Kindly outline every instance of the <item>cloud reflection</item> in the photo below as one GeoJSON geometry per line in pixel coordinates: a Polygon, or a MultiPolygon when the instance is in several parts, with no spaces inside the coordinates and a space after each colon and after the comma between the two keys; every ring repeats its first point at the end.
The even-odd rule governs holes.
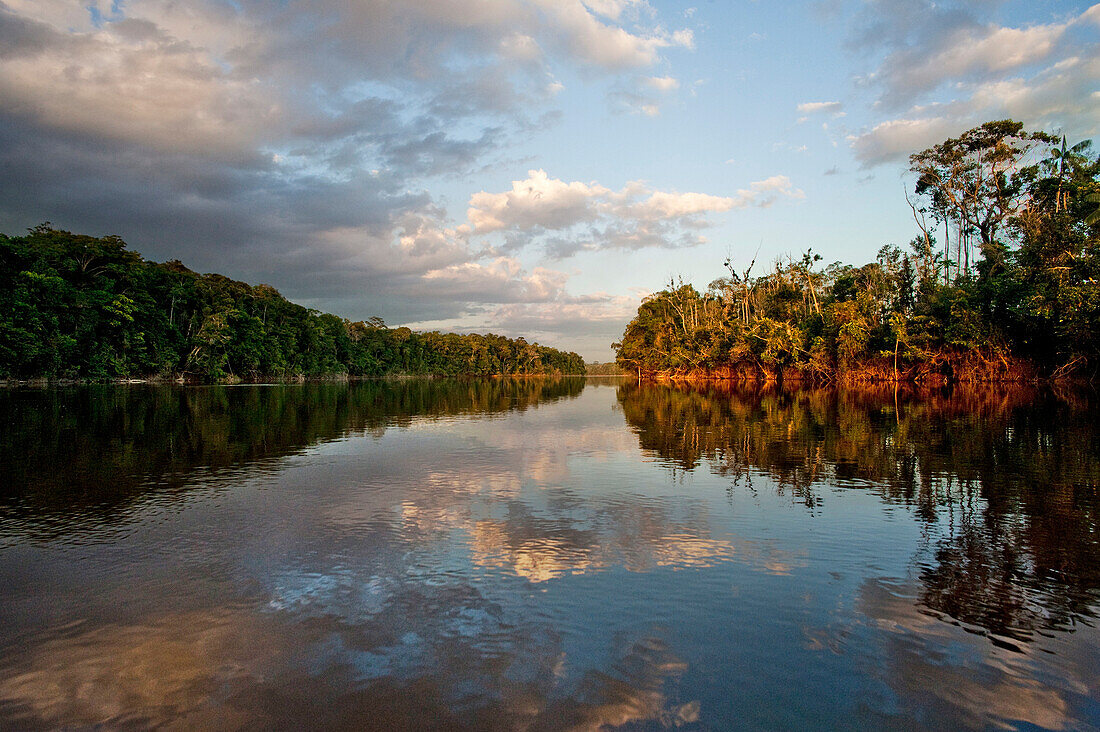
{"type": "Polygon", "coordinates": [[[17,728],[58,727],[206,729],[286,729],[352,727],[358,729],[449,727],[476,729],[589,730],[609,725],[654,722],[667,727],[697,720],[699,702],[673,703],[667,692],[687,667],[658,636],[643,636],[601,668],[589,669],[577,683],[565,682],[560,671],[565,659],[556,636],[545,627],[533,627],[493,652],[484,642],[503,630],[501,609],[482,603],[475,591],[451,587],[427,595],[406,589],[389,597],[382,626],[337,627],[323,622],[289,624],[240,611],[200,611],[166,614],[131,624],[111,623],[87,629],[65,629],[20,656],[6,658],[0,684],[0,718],[17,728]]]}
{"type": "MultiPolygon", "coordinates": [[[[70,727],[76,725],[147,726],[173,719],[179,722],[194,714],[196,722],[204,717],[202,707],[224,696],[226,691],[261,682],[277,656],[285,650],[284,639],[271,632],[271,624],[235,610],[167,614],[132,624],[107,624],[81,631],[74,628],[33,647],[24,657],[7,658],[5,673],[0,674],[0,699],[22,710],[24,723],[32,719],[54,726],[70,727]]],[[[219,727],[230,727],[234,712],[228,709],[219,727]]]]}
{"type": "Polygon", "coordinates": [[[1065,729],[1074,725],[1069,696],[1086,696],[1099,680],[1094,671],[1074,666],[1063,669],[1064,677],[1056,680],[1035,678],[1035,661],[1026,653],[1006,653],[927,612],[913,602],[913,587],[872,579],[861,586],[856,607],[875,628],[884,647],[884,664],[875,673],[897,694],[902,708],[919,709],[946,727],[962,728],[997,727],[1007,729],[1026,724],[1048,729],[1065,729]]]}

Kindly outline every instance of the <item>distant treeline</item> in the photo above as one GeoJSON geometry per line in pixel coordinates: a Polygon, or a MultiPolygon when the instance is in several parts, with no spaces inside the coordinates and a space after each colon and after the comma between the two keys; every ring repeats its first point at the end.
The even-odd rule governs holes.
{"type": "Polygon", "coordinates": [[[207,381],[301,376],[463,375],[584,374],[585,366],[582,356],[503,336],[412,331],[406,327],[389,328],[378,318],[359,323],[296,305],[268,285],[253,286],[216,274],[197,274],[175,260],[164,263],[147,261],[115,236],[98,238],[59,231],[45,224],[18,238],[0,234],[0,378],[109,378],[158,375],[207,381]]]}
{"type": "Polygon", "coordinates": [[[779,261],[760,275],[753,275],[755,261],[740,272],[727,260],[728,275],[712,282],[705,294],[680,281],[645,299],[616,347],[618,363],[627,371],[653,376],[717,376],[770,379],[782,377],[859,380],[993,380],[1072,375],[1094,378],[1100,368],[1100,165],[1089,140],[1071,147],[1047,133],[1028,133],[1011,120],[988,123],[910,157],[917,182],[909,201],[918,234],[906,248],[884,245],[875,261],[858,267],[837,263],[821,268],[813,251],[779,261]]]}
{"type": "Polygon", "coordinates": [[[599,363],[601,362],[591,362],[586,364],[586,374],[590,376],[617,376],[623,374],[623,370],[617,363],[613,362],[599,363]]]}

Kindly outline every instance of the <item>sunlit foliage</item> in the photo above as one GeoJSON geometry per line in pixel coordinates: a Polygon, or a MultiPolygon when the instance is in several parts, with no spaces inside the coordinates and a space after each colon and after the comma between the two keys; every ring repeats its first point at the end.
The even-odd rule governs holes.
{"type": "Polygon", "coordinates": [[[645,299],[615,349],[623,370],[644,375],[720,375],[779,378],[785,375],[873,379],[1029,378],[1037,373],[1095,375],[1100,366],[1100,217],[1095,216],[1096,200],[1100,200],[1100,161],[1087,140],[1070,147],[1047,134],[1026,132],[1019,123],[1010,120],[988,123],[912,156],[911,169],[918,179],[910,203],[918,233],[906,247],[883,245],[875,261],[858,267],[836,263],[824,267],[811,249],[799,257],[785,257],[757,275],[755,261],[740,273],[727,261],[728,276],[714,280],[704,294],[679,281],[645,299]]]}

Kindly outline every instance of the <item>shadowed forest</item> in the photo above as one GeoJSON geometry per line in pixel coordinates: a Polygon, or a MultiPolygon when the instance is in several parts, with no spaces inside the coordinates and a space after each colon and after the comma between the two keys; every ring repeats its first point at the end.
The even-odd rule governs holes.
{"type": "Polygon", "coordinates": [[[717,377],[771,380],[784,378],[857,381],[906,380],[927,382],[1025,380],[1041,377],[1096,378],[1100,362],[1100,161],[1088,140],[1071,146],[1047,133],[1025,131],[1020,123],[1009,120],[988,123],[911,156],[910,167],[918,182],[907,196],[917,234],[907,246],[883,245],[875,261],[858,267],[839,263],[821,266],[822,257],[808,248],[802,256],[783,258],[758,275],[755,260],[741,272],[727,259],[728,274],[713,281],[704,294],[679,281],[644,300],[616,348],[618,364],[627,372],[656,377],[717,377]]]}
{"type": "Polygon", "coordinates": [[[579,355],[504,336],[413,331],[406,327],[388,328],[379,317],[356,323],[292,303],[269,285],[252,286],[217,274],[196,274],[178,261],[158,263],[145,260],[117,237],[96,238],[52,229],[47,223],[20,237],[0,236],[0,378],[111,378],[155,375],[201,381],[330,376],[584,374],[584,361],[579,355]]]}

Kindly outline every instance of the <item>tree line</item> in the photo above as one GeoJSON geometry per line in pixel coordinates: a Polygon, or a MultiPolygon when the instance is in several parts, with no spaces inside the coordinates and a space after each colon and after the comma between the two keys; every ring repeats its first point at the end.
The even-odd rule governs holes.
{"type": "Polygon", "coordinates": [[[43,224],[16,238],[0,234],[0,378],[80,378],[101,379],[150,375],[206,381],[344,375],[371,377],[390,375],[501,375],[584,374],[583,357],[524,340],[495,335],[416,332],[406,327],[390,328],[378,317],[357,323],[290,302],[269,284],[253,286],[218,274],[197,274],[177,260],[160,263],[148,261],[115,236],[97,237],[75,234],[43,224]]]}
{"type": "Polygon", "coordinates": [[[1027,132],[1018,121],[991,121],[911,156],[909,164],[917,182],[908,200],[917,234],[907,246],[883,245],[875,261],[857,267],[838,263],[821,266],[822,257],[811,250],[781,259],[757,275],[755,260],[741,272],[727,259],[728,275],[714,280],[704,293],[679,280],[644,300],[615,348],[617,361],[626,371],[640,375],[884,379],[1016,379],[1037,376],[1095,376],[1100,363],[1100,161],[1087,140],[1072,146],[1045,132],[1027,132]]]}

